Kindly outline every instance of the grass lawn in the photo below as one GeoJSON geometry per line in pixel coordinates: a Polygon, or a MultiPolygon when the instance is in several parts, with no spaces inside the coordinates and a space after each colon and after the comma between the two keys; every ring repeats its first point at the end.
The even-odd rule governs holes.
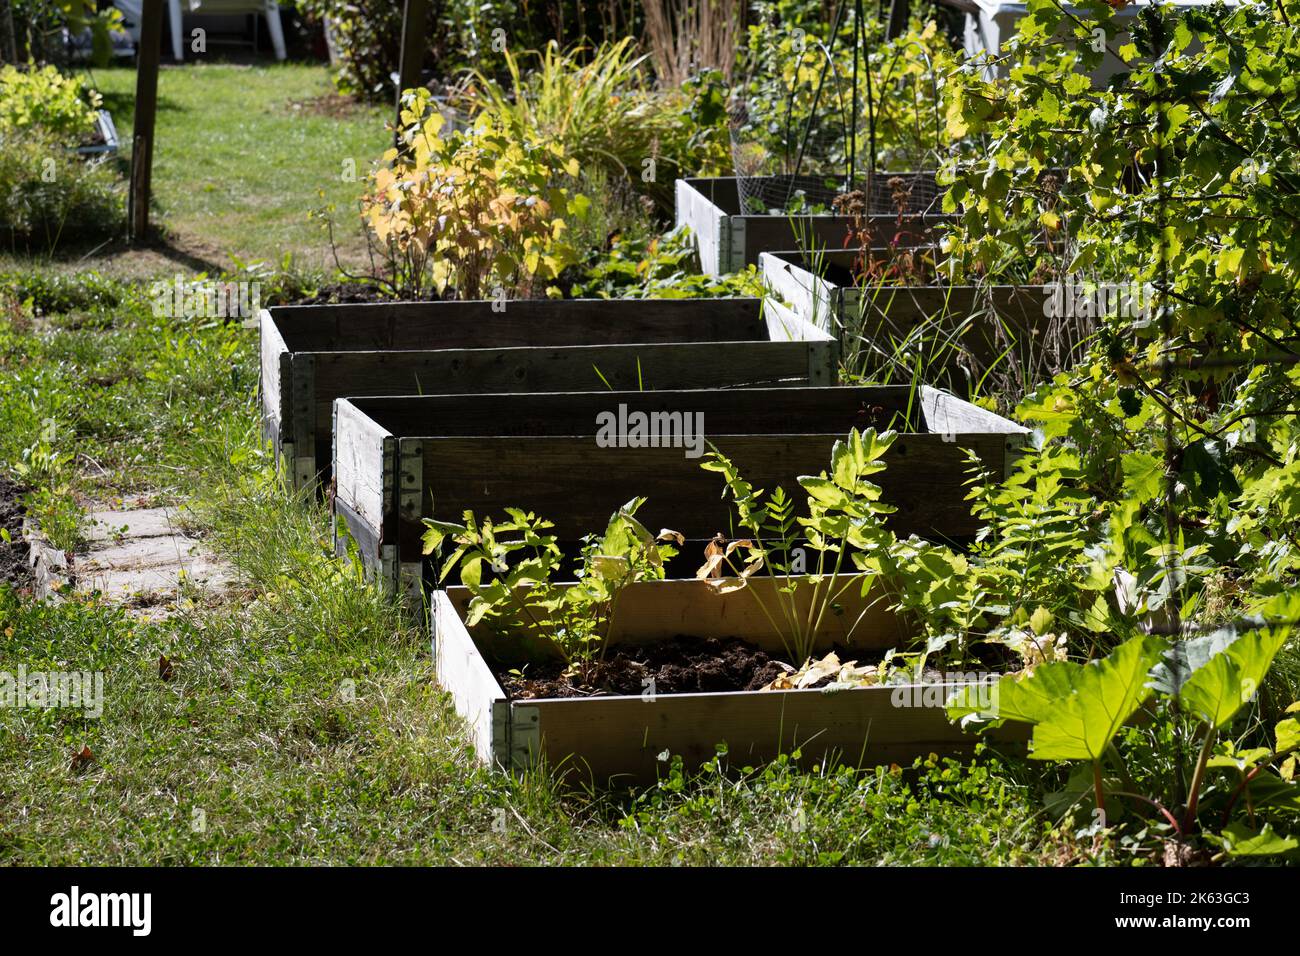
{"type": "MultiPolygon", "coordinates": [[[[200,64],[161,69],[153,183],[158,217],[178,247],[198,259],[229,268],[233,257],[279,261],[290,252],[301,267],[316,268],[331,266],[325,232],[307,217],[310,209],[334,203],[344,229],[337,234],[346,260],[359,261],[362,246],[356,228],[355,202],[362,193],[366,173],[391,142],[383,124],[391,118],[387,109],[352,105],[336,96],[327,70],[321,66],[200,64]]],[[[94,70],[93,80],[113,115],[121,137],[130,143],[136,71],[129,68],[94,70]]]]}
{"type": "MultiPolygon", "coordinates": [[[[334,558],[323,504],[289,495],[277,479],[256,427],[257,333],[234,323],[155,318],[140,271],[152,262],[165,277],[175,261],[139,259],[127,270],[111,256],[74,265],[5,260],[37,286],[63,275],[26,305],[0,292],[0,469],[31,485],[30,508],[63,545],[76,547],[79,501],[142,493],[189,502],[197,529],[239,571],[239,591],[215,607],[192,601],[166,619],[140,620],[94,597],[42,605],[0,584],[0,670],[91,670],[105,673],[104,714],[0,708],[0,864],[538,863],[865,863],[955,864],[1054,863],[1083,859],[1088,847],[1056,831],[1042,807],[1043,772],[990,757],[972,766],[946,762],[860,772],[823,768],[802,772],[785,763],[745,773],[721,760],[699,770],[665,763],[662,783],[639,794],[564,795],[540,772],[508,779],[476,766],[462,726],[433,678],[427,637],[364,582],[355,564],[334,558]],[[104,267],[136,278],[106,281],[89,273],[104,267]],[[95,760],[76,767],[71,755],[85,745],[95,760]],[[162,655],[174,662],[170,680],[159,675],[162,655]]],[[[362,170],[386,145],[382,110],[323,116],[306,104],[330,92],[323,68],[189,66],[162,72],[156,188],[161,222],[179,250],[220,260],[295,257],[319,266],[323,242],[305,212],[327,198],[344,206],[360,188],[339,178],[344,158],[362,170]]],[[[123,130],[129,130],[130,70],[96,73],[123,130]]]]}

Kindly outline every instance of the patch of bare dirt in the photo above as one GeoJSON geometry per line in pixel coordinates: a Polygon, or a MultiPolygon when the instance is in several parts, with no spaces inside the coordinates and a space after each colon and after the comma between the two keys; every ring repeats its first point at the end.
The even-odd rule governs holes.
{"type": "Polygon", "coordinates": [[[29,549],[22,536],[24,510],[19,499],[28,490],[5,476],[0,475],[0,528],[6,532],[10,540],[6,541],[0,535],[0,583],[7,583],[19,588],[32,587],[33,577],[28,561],[29,549]]]}
{"type": "Polygon", "coordinates": [[[506,690],[513,699],[529,699],[590,696],[597,694],[640,695],[652,686],[655,694],[759,690],[783,671],[777,661],[761,649],[737,639],[695,638],[681,636],[654,644],[615,647],[584,676],[567,673],[564,663],[559,661],[530,665],[521,676],[513,674],[500,675],[506,690]]]}

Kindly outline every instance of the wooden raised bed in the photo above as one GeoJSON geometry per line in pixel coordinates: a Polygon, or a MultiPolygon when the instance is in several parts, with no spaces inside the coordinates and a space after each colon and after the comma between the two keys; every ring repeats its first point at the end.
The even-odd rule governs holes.
{"type": "MultiPolygon", "coordinates": [[[[845,356],[860,351],[853,340],[860,337],[888,352],[890,341],[906,339],[917,327],[940,317],[951,317],[945,325],[956,329],[970,317],[957,341],[979,369],[1001,361],[1024,363],[1051,338],[1057,348],[1076,349],[1084,342],[1086,323],[1066,322],[1049,314],[1054,285],[922,285],[856,284],[852,270],[855,253],[835,251],[811,257],[799,252],[763,252],[759,264],[766,286],[789,307],[788,313],[835,335],[845,356]]],[[[955,354],[950,359],[948,371],[955,371],[955,354]]]]}
{"type": "Polygon", "coordinates": [[[296,487],[308,486],[318,474],[328,474],[333,400],[350,395],[444,394],[789,385],[831,385],[837,380],[838,358],[833,337],[793,317],[765,319],[759,299],[711,299],[703,300],[625,300],[513,301],[497,312],[488,301],[276,307],[261,312],[261,399],[263,430],[296,487]]]}
{"type": "Polygon", "coordinates": [[[553,521],[558,539],[570,543],[604,527],[611,514],[637,495],[650,499],[637,515],[648,528],[672,528],[699,542],[733,529],[720,475],[705,471],[679,447],[598,447],[596,416],[626,407],[628,411],[702,413],[705,438],[733,461],[758,489],[782,485],[803,503],[796,478],[827,469],[833,444],[853,428],[894,427],[902,434],[887,456],[889,467],[877,477],[886,501],[899,509],[888,519],[897,532],[962,540],[979,530],[967,501],[965,448],[973,449],[990,469],[1004,475],[1028,433],[1018,425],[943,392],[923,386],[918,396],[902,385],[867,387],[408,397],[339,399],[335,408],[335,513],[345,521],[369,570],[388,587],[398,584],[414,598],[423,582],[422,519],[434,515],[457,521],[465,509],[496,517],[507,507],[520,507],[553,521]]]}
{"type": "MultiPolygon", "coordinates": [[[[693,232],[699,253],[702,273],[714,275],[739,271],[749,264],[757,264],[760,252],[804,248],[842,248],[853,223],[852,217],[831,214],[791,215],[760,213],[743,209],[738,178],[682,178],[676,182],[675,207],[677,227],[688,226],[693,232]]],[[[953,218],[938,213],[938,203],[909,211],[900,229],[897,216],[884,201],[874,197],[872,207],[879,212],[869,216],[872,234],[886,241],[914,245],[932,240],[934,226],[953,218]]],[[[809,186],[824,187],[824,180],[804,176],[809,186]]],[[[876,182],[877,190],[886,186],[889,175],[881,173],[876,182]]]]}
{"type": "MultiPolygon", "coordinates": [[[[493,672],[510,655],[480,627],[471,634],[463,622],[471,594],[461,586],[434,593],[431,614],[432,651],[438,680],[468,724],[475,751],[482,763],[518,771],[542,764],[581,783],[598,785],[652,782],[664,767],[659,754],[680,755],[689,769],[714,756],[716,745],[726,743],[731,766],[757,765],[799,748],[804,761],[816,762],[828,756],[852,765],[905,764],[925,754],[962,755],[971,752],[977,739],[950,722],[941,704],[958,683],[822,690],[750,691],[511,700],[493,672]]],[[[620,593],[609,644],[643,644],[680,636],[742,639],[784,659],[783,642],[759,607],[753,590],[770,591],[780,580],[759,577],[747,589],[724,594],[699,581],[661,581],[632,584],[620,593]]],[[[857,616],[862,604],[827,622],[816,637],[815,654],[840,646],[844,661],[860,650],[865,661],[894,646],[905,650],[912,632],[880,602],[872,606],[846,648],[843,621],[857,616]]],[[[984,737],[1019,751],[1029,734],[1025,725],[1010,725],[984,737]]]]}

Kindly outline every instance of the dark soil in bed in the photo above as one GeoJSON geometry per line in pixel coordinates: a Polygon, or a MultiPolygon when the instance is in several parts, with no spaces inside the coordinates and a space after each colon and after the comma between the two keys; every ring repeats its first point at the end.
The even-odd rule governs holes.
{"type": "MultiPolygon", "coordinates": [[[[509,664],[492,668],[510,698],[516,700],[625,695],[639,696],[649,690],[652,679],[654,694],[703,693],[761,690],[785,670],[781,663],[762,649],[739,639],[696,638],[680,635],[669,640],[642,645],[622,645],[610,649],[603,660],[594,664],[584,680],[577,675],[565,675],[566,665],[560,660],[532,663],[511,673],[509,664]]],[[[1010,668],[1015,655],[1002,645],[977,645],[971,649],[979,664],[992,672],[1010,668]]],[[[832,648],[842,662],[856,661],[860,666],[881,660],[881,654],[858,647],[836,646],[832,648]]],[[[941,671],[927,667],[923,681],[943,680],[941,671]]],[[[833,682],[830,675],[806,688],[815,689],[833,682]]]]}
{"type": "Polygon", "coordinates": [[[19,499],[28,490],[5,476],[0,474],[0,528],[8,532],[11,542],[6,542],[0,536],[0,584],[10,584],[20,588],[30,586],[32,582],[31,570],[28,563],[28,546],[21,536],[24,511],[19,499]]]}
{"type": "Polygon", "coordinates": [[[778,676],[782,669],[775,659],[759,648],[737,639],[702,639],[679,636],[667,641],[644,645],[619,646],[610,650],[603,661],[593,665],[587,680],[578,685],[576,677],[565,676],[565,663],[558,661],[533,664],[523,669],[524,677],[505,673],[499,675],[504,688],[513,699],[581,697],[598,695],[640,695],[649,689],[648,681],[653,680],[655,694],[758,690],[778,676]]]}

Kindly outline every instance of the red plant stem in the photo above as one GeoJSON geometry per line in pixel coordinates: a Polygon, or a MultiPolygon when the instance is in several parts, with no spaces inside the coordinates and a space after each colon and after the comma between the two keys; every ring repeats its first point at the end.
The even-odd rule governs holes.
{"type": "Polygon", "coordinates": [[[1183,830],[1177,819],[1170,811],[1157,801],[1137,793],[1125,791],[1112,791],[1112,796],[1132,798],[1147,803],[1161,813],[1174,829],[1180,840],[1183,836],[1183,830]]]}
{"type": "Polygon", "coordinates": [[[1224,809],[1221,826],[1227,826],[1232,809],[1249,784],[1274,758],[1277,754],[1272,754],[1267,760],[1262,761],[1245,774],[1240,782],[1231,795],[1224,809]]]}

